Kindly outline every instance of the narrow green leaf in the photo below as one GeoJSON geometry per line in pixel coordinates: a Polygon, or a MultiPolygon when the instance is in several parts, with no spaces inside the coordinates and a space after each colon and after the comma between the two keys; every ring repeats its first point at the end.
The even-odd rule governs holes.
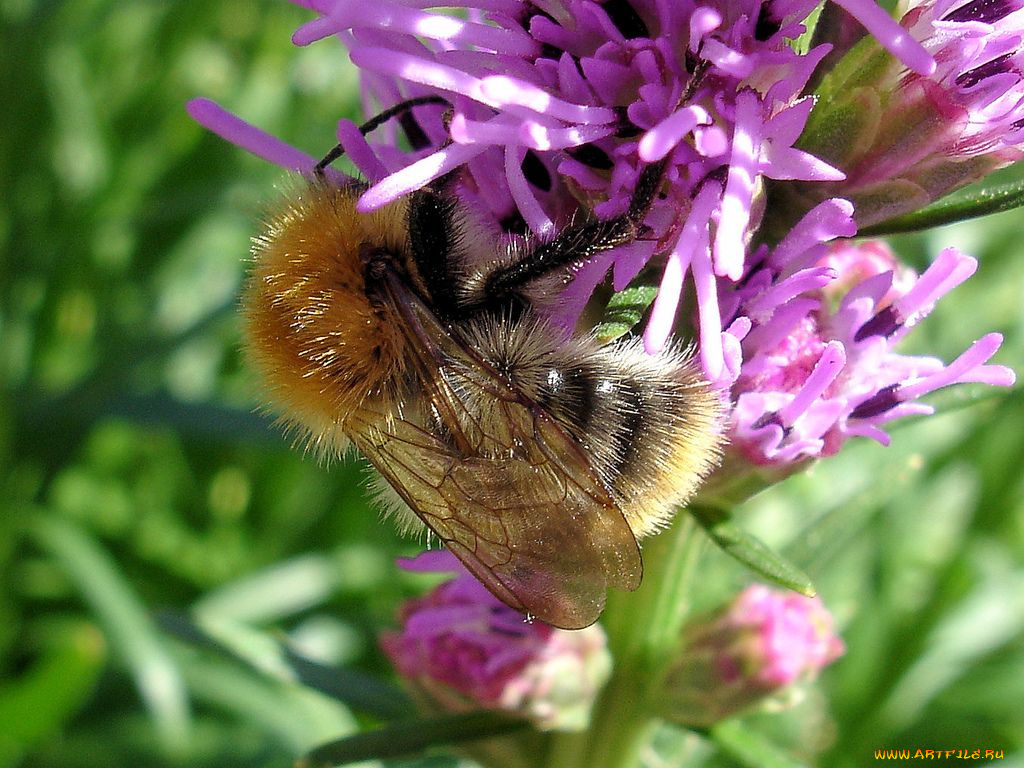
{"type": "Polygon", "coordinates": [[[4,682],[0,688],[0,723],[4,724],[0,732],[0,766],[20,765],[20,757],[26,750],[62,728],[87,700],[102,669],[105,658],[105,643],[94,625],[82,623],[50,640],[52,644],[44,655],[17,678],[4,682]]]}
{"type": "Polygon", "coordinates": [[[481,739],[508,734],[529,727],[528,721],[511,719],[499,713],[482,711],[401,722],[370,731],[363,732],[316,748],[297,764],[302,768],[323,768],[327,766],[343,765],[364,760],[394,758],[416,754],[430,747],[481,739]]]}
{"type": "Polygon", "coordinates": [[[864,228],[857,235],[873,237],[924,230],[1014,209],[1024,205],[1024,179],[1013,182],[951,195],[919,210],[864,228]]]}
{"type": "Polygon", "coordinates": [[[187,616],[175,612],[165,611],[158,614],[158,622],[169,633],[193,645],[205,648],[268,677],[284,682],[299,683],[339,701],[355,710],[384,719],[407,716],[415,711],[413,704],[399,687],[357,670],[326,666],[302,656],[287,645],[258,630],[235,623],[221,622],[214,624],[210,618],[198,623],[187,616]]]}
{"type": "Polygon", "coordinates": [[[748,532],[733,523],[726,513],[702,507],[690,507],[689,511],[716,544],[731,556],[771,582],[808,596],[816,595],[816,591],[811,580],[801,569],[748,532]]]}
{"type": "Polygon", "coordinates": [[[341,734],[355,733],[359,727],[355,717],[346,706],[311,689],[269,678],[220,656],[189,654],[187,663],[183,667],[189,687],[196,701],[217,712],[231,715],[232,719],[280,744],[291,754],[302,754],[320,744],[341,734]]]}
{"type": "Polygon", "coordinates": [[[333,559],[325,555],[306,553],[274,564],[219,587],[202,596],[191,608],[202,624],[203,617],[217,617],[254,625],[277,621],[306,611],[327,601],[338,588],[339,570],[333,559]]]}
{"type": "Polygon", "coordinates": [[[392,718],[410,714],[415,708],[405,693],[398,687],[352,669],[328,667],[310,660],[285,647],[284,652],[286,660],[300,682],[340,701],[356,710],[382,718],[392,718]]]}
{"type": "Polygon", "coordinates": [[[158,732],[168,748],[177,750],[187,742],[190,720],[187,692],[178,667],[144,605],[121,574],[113,558],[95,541],[77,527],[66,521],[48,514],[40,514],[33,523],[31,531],[41,546],[52,554],[68,574],[96,615],[111,644],[132,673],[137,687],[152,716],[158,732]]]}
{"type": "Polygon", "coordinates": [[[745,768],[808,768],[807,764],[786,753],[763,735],[752,729],[745,727],[739,720],[727,720],[716,725],[710,730],[709,737],[720,749],[745,768]]]}
{"type": "Polygon", "coordinates": [[[639,323],[645,313],[656,297],[658,290],[656,286],[641,285],[632,287],[613,295],[606,308],[604,316],[594,331],[597,340],[604,345],[626,334],[639,323]]]}
{"type": "Polygon", "coordinates": [[[825,4],[822,0],[817,5],[803,21],[805,32],[789,43],[793,50],[802,55],[806,54],[811,47],[815,32],[825,4]]]}

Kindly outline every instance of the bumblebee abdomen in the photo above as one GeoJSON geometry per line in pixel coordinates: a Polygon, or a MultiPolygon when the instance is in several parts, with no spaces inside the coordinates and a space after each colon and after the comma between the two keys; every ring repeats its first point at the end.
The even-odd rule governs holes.
{"type": "Polygon", "coordinates": [[[646,355],[639,341],[614,346],[607,351],[620,358],[627,373],[616,392],[609,395],[622,415],[622,421],[612,483],[626,517],[637,536],[647,535],[665,526],[680,505],[685,504],[719,460],[723,429],[723,403],[720,395],[713,391],[689,356],[670,349],[655,357],[646,355]]]}
{"type": "MultiPolygon", "coordinates": [[[[577,380],[588,393],[573,400],[579,407],[570,419],[574,431],[604,482],[610,487],[635,535],[642,538],[667,524],[678,505],[684,504],[718,461],[722,427],[722,404],[688,356],[670,349],[657,356],[647,356],[638,340],[617,343],[579,354],[567,377],[577,380]]],[[[560,412],[563,418],[569,415],[564,402],[560,412]]],[[[596,343],[586,338],[578,343],[587,346],[596,343]]]]}
{"type": "Polygon", "coordinates": [[[516,390],[524,394],[565,429],[578,444],[594,470],[613,495],[636,537],[647,535],[666,525],[678,505],[684,503],[718,461],[723,405],[687,355],[670,349],[657,356],[647,356],[638,340],[602,346],[589,337],[564,340],[533,313],[528,312],[514,323],[484,316],[466,325],[470,345],[516,390]]]}

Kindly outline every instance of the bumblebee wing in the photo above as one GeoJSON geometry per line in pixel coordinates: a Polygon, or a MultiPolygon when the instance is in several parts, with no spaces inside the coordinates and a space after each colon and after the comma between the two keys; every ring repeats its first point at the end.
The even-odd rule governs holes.
{"type": "Polygon", "coordinates": [[[351,425],[357,446],[436,535],[495,596],[510,606],[558,627],[581,628],[594,622],[603,608],[608,588],[636,589],[642,572],[638,545],[628,524],[578,444],[543,409],[506,384],[444,330],[425,306],[403,288],[391,291],[403,314],[413,356],[428,389],[429,413],[407,410],[400,415],[361,412],[352,416],[363,423],[351,425]],[[440,424],[437,436],[428,424],[440,424]]]}
{"type": "MultiPolygon", "coordinates": [[[[620,511],[613,504],[603,503],[559,466],[557,458],[535,462],[536,457],[496,459],[462,455],[415,423],[399,418],[360,427],[357,446],[421,519],[495,596],[514,608],[560,628],[581,628],[594,622],[602,611],[609,586],[632,589],[638,585],[641,566],[637,544],[620,511]]],[[[558,453],[563,435],[558,430],[543,437],[546,452],[558,453]]]]}

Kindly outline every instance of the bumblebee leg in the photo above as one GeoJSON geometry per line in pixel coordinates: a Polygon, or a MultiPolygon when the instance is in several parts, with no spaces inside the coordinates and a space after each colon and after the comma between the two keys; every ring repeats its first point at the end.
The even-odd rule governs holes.
{"type": "Polygon", "coordinates": [[[668,160],[663,160],[645,167],[640,176],[626,212],[610,219],[592,221],[567,227],[552,240],[540,244],[514,264],[494,270],[487,276],[484,292],[488,301],[499,301],[506,298],[519,288],[555,270],[576,262],[583,262],[603,252],[635,240],[642,235],[644,219],[659,190],[668,160]]]}
{"type": "MultiPolygon", "coordinates": [[[[359,126],[360,134],[366,135],[393,117],[398,116],[413,148],[419,148],[426,146],[427,138],[420,127],[411,116],[413,107],[429,104],[447,105],[444,121],[446,126],[450,120],[451,104],[446,98],[435,95],[430,95],[408,99],[390,107],[359,126]]],[[[319,177],[324,176],[324,169],[344,154],[344,149],[339,143],[329,151],[314,167],[314,173],[319,177]]]]}
{"type": "MultiPolygon", "coordinates": [[[[659,191],[669,160],[667,158],[645,166],[639,177],[626,213],[611,219],[594,221],[568,227],[550,241],[539,245],[514,264],[493,271],[487,278],[484,291],[485,295],[499,301],[513,294],[515,290],[544,275],[573,263],[584,261],[598,254],[637,239],[645,234],[643,221],[659,191]]],[[[686,89],[679,102],[686,103],[692,98],[710,65],[702,60],[696,64],[686,89]]]]}
{"type": "Polygon", "coordinates": [[[409,240],[414,261],[420,278],[430,295],[433,307],[440,318],[453,316],[457,308],[456,281],[452,277],[453,254],[458,247],[462,236],[461,228],[456,219],[458,203],[454,195],[444,194],[444,187],[450,180],[446,177],[442,177],[430,186],[412,193],[408,207],[408,226],[409,240]]]}

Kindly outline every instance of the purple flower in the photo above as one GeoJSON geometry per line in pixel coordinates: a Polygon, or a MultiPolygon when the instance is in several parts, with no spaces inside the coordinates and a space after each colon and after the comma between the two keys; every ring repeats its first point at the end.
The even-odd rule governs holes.
{"type": "MultiPolygon", "coordinates": [[[[454,104],[446,131],[441,107],[427,106],[416,109],[417,141],[411,152],[397,150],[393,126],[382,127],[383,141],[370,146],[348,122],[339,128],[339,142],[372,185],[360,203],[364,210],[374,209],[459,167],[465,167],[461,196],[514,235],[523,224],[537,236],[548,236],[580,212],[580,202],[600,217],[622,212],[644,164],[669,156],[667,195],[648,214],[651,237],[583,266],[562,299],[558,321],[570,328],[595,287],[611,268],[616,289],[623,288],[655,253],[670,253],[685,274],[688,260],[710,259],[713,278],[737,279],[744,269],[745,245],[758,222],[757,191],[761,178],[837,180],[842,174],[794,146],[812,105],[801,93],[827,46],[800,55],[788,44],[805,30],[800,22],[815,5],[809,0],[781,2],[657,3],[652,0],[602,5],[586,0],[563,0],[535,5],[513,0],[466,6],[466,19],[430,13],[387,0],[372,4],[321,0],[302,3],[320,15],[296,32],[295,42],[304,45],[332,34],[339,37],[360,69],[368,112],[414,96],[441,93],[454,104]],[[717,220],[713,235],[695,254],[680,234],[710,229],[717,220]],[[702,206],[694,202],[703,189],[702,206]]],[[[205,101],[197,101],[190,112],[205,125],[262,156],[292,169],[309,170],[312,160],[259,133],[205,101]]],[[[645,336],[649,352],[663,346],[679,291],[663,285],[661,320],[645,336]]],[[[714,343],[701,353],[713,379],[723,366],[714,343]]],[[[701,338],[721,333],[719,319],[705,311],[701,338]]],[[[704,266],[693,263],[695,277],[704,266]]]]}
{"type": "Polygon", "coordinates": [[[732,446],[748,462],[760,465],[786,465],[835,453],[849,436],[866,436],[888,444],[882,425],[905,415],[932,413],[932,408],[917,401],[925,393],[962,381],[1007,386],[1014,382],[1014,373],[1002,366],[986,364],[1002,342],[999,334],[988,334],[947,366],[936,358],[899,355],[892,347],[931,311],[936,301],[974,273],[977,262],[950,247],[919,277],[899,264],[884,243],[838,241],[823,250],[817,245],[804,252],[787,252],[785,240],[726,298],[744,332],[734,339],[744,362],[733,386],[734,402],[732,446]]]}
{"type": "Polygon", "coordinates": [[[836,634],[832,617],[819,599],[771,589],[763,585],[753,585],[738,595],[730,605],[715,615],[685,627],[682,652],[668,673],[663,687],[661,707],[665,717],[690,726],[708,726],[723,718],[770,700],[777,704],[794,699],[792,686],[812,682],[822,669],[843,655],[846,647],[836,634]]]}
{"type": "Polygon", "coordinates": [[[560,630],[524,617],[495,598],[446,551],[427,552],[404,564],[408,570],[456,573],[455,577],[421,598],[408,601],[400,610],[401,630],[381,636],[381,646],[412,690],[426,705],[452,711],[487,709],[500,710],[526,717],[543,730],[578,730],[586,727],[593,701],[611,673],[611,660],[603,630],[596,624],[579,631],[560,630]]]}
{"type": "MultiPolygon", "coordinates": [[[[1024,141],[1024,19],[1022,0],[938,0],[933,3],[916,3],[901,21],[933,56],[938,66],[934,79],[939,86],[929,88],[937,110],[946,115],[949,123],[942,153],[960,159],[986,154],[995,156],[1000,166],[1024,157],[1021,145],[1024,141]]],[[[918,77],[906,72],[897,87],[907,89],[920,84],[918,77]]]]}
{"type": "MultiPolygon", "coordinates": [[[[494,0],[462,4],[459,18],[400,1],[294,0],[317,14],[293,36],[301,46],[333,35],[345,45],[359,70],[368,114],[415,96],[443,95],[452,105],[425,104],[367,137],[343,120],[337,139],[370,185],[359,206],[371,211],[458,168],[458,196],[505,238],[549,237],[577,216],[613,217],[626,209],[638,177],[650,163],[667,160],[661,195],[647,212],[643,238],[575,266],[574,279],[550,305],[551,321],[571,330],[597,287],[610,275],[613,289],[622,290],[648,265],[661,271],[659,290],[642,335],[647,352],[657,354],[677,330],[693,335],[706,378],[733,397],[732,436],[736,454],[759,465],[789,466],[832,453],[851,435],[887,440],[881,426],[902,415],[929,411],[917,398],[936,388],[965,380],[1008,385],[1014,376],[1004,368],[985,364],[999,346],[999,335],[985,336],[953,363],[898,355],[892,347],[943,295],[973,272],[973,259],[948,250],[914,285],[896,263],[877,273],[877,246],[840,246],[865,221],[892,214],[893,206],[922,205],[958,178],[1017,157],[1022,104],[1018,62],[1021,0],[941,0],[915,4],[898,25],[871,0],[836,0],[874,36],[853,47],[821,85],[818,104],[806,91],[830,46],[795,47],[814,0],[633,0],[603,4],[589,0],[494,0]],[[870,130],[881,145],[857,140],[870,130]],[[410,148],[399,148],[398,129],[402,128],[410,148]]],[[[202,99],[189,105],[193,116],[214,131],[285,168],[308,172],[315,161],[202,99]]]]}

